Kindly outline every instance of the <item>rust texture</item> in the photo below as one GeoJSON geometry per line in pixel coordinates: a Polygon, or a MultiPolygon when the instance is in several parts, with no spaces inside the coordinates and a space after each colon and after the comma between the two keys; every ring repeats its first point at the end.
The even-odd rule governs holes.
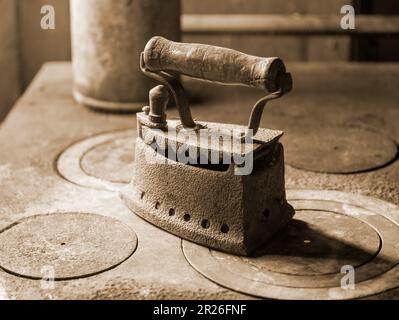
{"type": "Polygon", "coordinates": [[[279,89],[282,75],[285,75],[285,66],[281,59],[277,57],[264,58],[249,55],[230,49],[203,44],[183,43],[172,42],[162,37],[157,36],[152,38],[147,44],[144,51],[144,61],[147,67],[152,71],[173,71],[196,78],[225,83],[238,84],[242,84],[268,91],[274,91],[279,89]]]}
{"type": "MultiPolygon", "coordinates": [[[[284,64],[279,58],[263,58],[250,56],[230,49],[200,44],[188,44],[172,42],[161,37],[154,37],[147,44],[141,59],[142,70],[152,78],[158,78],[165,86],[158,86],[150,91],[150,107],[137,115],[138,137],[136,141],[134,173],[131,184],[121,195],[125,202],[132,211],[154,224],[174,234],[206,246],[241,255],[251,255],[256,249],[284,227],[294,215],[294,209],[286,202],[284,179],[284,158],[283,147],[277,140],[283,135],[281,131],[261,129],[256,137],[249,136],[244,126],[236,126],[223,123],[197,122],[187,130],[181,115],[181,122],[171,121],[165,122],[165,109],[169,97],[165,92],[167,85],[173,96],[177,96],[175,88],[182,92],[182,85],[176,85],[176,79],[168,76],[165,72],[177,72],[200,79],[225,83],[238,83],[263,89],[280,89],[281,79],[287,75],[284,64]],[[157,150],[153,154],[154,140],[169,149],[171,141],[176,144],[176,151],[184,149],[195,152],[197,156],[206,154],[208,161],[200,166],[181,161],[157,150]],[[252,168],[248,173],[237,175],[237,170],[242,170],[239,163],[225,160],[226,153],[230,157],[245,155],[251,157],[244,160],[247,166],[249,161],[252,168]],[[220,144],[221,130],[228,131],[230,145],[220,144]],[[210,163],[211,152],[218,153],[218,161],[210,163]],[[207,141],[212,141],[218,135],[218,143],[209,145],[207,141]],[[238,142],[239,150],[234,148],[234,140],[238,142]],[[191,134],[195,141],[188,142],[191,134]],[[234,136],[234,131],[244,135],[234,136]],[[150,161],[147,154],[151,154],[150,161]]],[[[255,106],[255,121],[250,121],[251,127],[257,133],[263,107],[270,97],[266,97],[258,109],[259,101],[255,106]]],[[[282,88],[281,93],[271,98],[279,97],[291,88],[292,78],[286,88],[282,88]]],[[[184,105],[184,109],[180,114],[191,114],[188,105],[184,105]]],[[[182,109],[182,103],[176,98],[177,108],[182,109]]]]}

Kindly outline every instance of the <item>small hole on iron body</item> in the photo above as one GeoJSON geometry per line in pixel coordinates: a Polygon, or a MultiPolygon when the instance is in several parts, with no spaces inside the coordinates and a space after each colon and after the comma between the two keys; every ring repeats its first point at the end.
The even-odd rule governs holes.
{"type": "Polygon", "coordinates": [[[201,224],[202,228],[207,229],[210,227],[210,223],[208,219],[203,219],[201,222],[201,224]]]}
{"type": "Polygon", "coordinates": [[[262,214],[263,218],[268,219],[270,216],[270,211],[267,207],[263,212],[262,214]]]}
{"type": "Polygon", "coordinates": [[[155,209],[159,209],[160,205],[160,203],[158,202],[156,202],[155,207],[155,209]]]}
{"type": "Polygon", "coordinates": [[[228,233],[229,231],[229,226],[227,224],[223,224],[221,227],[221,229],[220,229],[222,233],[228,233]]]}
{"type": "Polygon", "coordinates": [[[186,214],[188,213],[184,214],[183,218],[185,222],[186,220],[186,222],[190,221],[191,217],[190,214],[186,214]]]}
{"type": "Polygon", "coordinates": [[[169,211],[169,216],[174,216],[175,214],[175,209],[171,208],[169,211]]]}

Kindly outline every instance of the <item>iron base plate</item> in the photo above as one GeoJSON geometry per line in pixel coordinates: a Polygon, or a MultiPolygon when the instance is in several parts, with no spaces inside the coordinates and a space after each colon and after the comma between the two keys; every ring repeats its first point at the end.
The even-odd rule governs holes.
{"type": "Polygon", "coordinates": [[[118,191],[130,182],[133,170],[135,142],[137,134],[136,130],[130,129],[101,134],[85,139],[74,144],[65,150],[57,159],[57,168],[59,173],[67,180],[81,186],[97,189],[113,191],[118,191]]]}
{"type": "Polygon", "coordinates": [[[397,144],[391,139],[376,132],[361,128],[332,126],[307,126],[305,127],[287,129],[286,134],[282,139],[282,143],[284,144],[287,164],[297,168],[316,172],[335,173],[352,173],[366,171],[378,168],[388,164],[394,160],[398,152],[397,144]]]}
{"type": "Polygon", "coordinates": [[[53,213],[33,216],[20,220],[0,232],[0,267],[6,271],[12,274],[32,279],[41,279],[49,276],[49,272],[54,276],[54,280],[66,280],[90,276],[110,269],[118,265],[130,257],[137,248],[137,238],[135,232],[129,227],[116,219],[96,214],[82,213],[53,213]]]}
{"type": "Polygon", "coordinates": [[[287,198],[297,211],[296,215],[287,228],[269,242],[255,258],[241,257],[215,251],[184,240],[182,246],[184,254],[191,265],[207,278],[224,287],[243,293],[264,298],[285,299],[351,299],[374,295],[399,286],[399,208],[392,204],[369,197],[335,191],[287,190],[287,198]],[[346,273],[341,273],[348,265],[354,268],[355,289],[340,286],[346,273]]]}

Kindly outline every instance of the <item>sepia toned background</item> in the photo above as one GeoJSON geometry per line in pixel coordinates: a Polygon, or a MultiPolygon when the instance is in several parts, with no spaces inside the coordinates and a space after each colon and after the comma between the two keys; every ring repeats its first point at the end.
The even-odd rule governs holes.
{"type": "MultiPolygon", "coordinates": [[[[399,299],[399,45],[399,1],[391,0],[0,0],[0,202],[0,299],[253,299],[399,299]],[[168,94],[156,81],[145,86],[146,75],[155,75],[145,56],[166,55],[158,61],[167,72],[173,71],[164,63],[176,58],[176,73],[230,81],[236,75],[241,82],[248,69],[255,74],[248,57],[231,58],[222,49],[208,48],[199,58],[195,46],[183,45],[187,52],[169,48],[150,49],[158,41],[150,41],[140,69],[139,56],[148,40],[157,33],[176,40],[182,25],[182,40],[229,47],[257,56],[280,56],[292,77],[293,91],[266,95],[266,90],[196,81],[181,77],[183,89],[174,80],[168,86],[177,87],[176,99],[167,105],[168,94]],[[187,163],[186,159],[151,162],[148,151],[158,160],[165,156],[161,141],[172,142],[167,131],[164,139],[148,140],[161,124],[154,121],[166,119],[177,132],[187,132],[191,149],[203,153],[216,132],[224,152],[220,163],[187,163]],[[235,176],[240,154],[228,156],[229,141],[239,142],[238,137],[228,136],[229,128],[243,132],[245,125],[261,114],[259,135],[241,145],[254,162],[251,175],[235,176]],[[178,122],[169,122],[181,115],[191,117],[204,128],[195,132],[209,134],[210,140],[199,139],[198,148],[192,148],[192,130],[180,129],[178,122]],[[356,27],[351,31],[341,27],[341,8],[353,4],[356,14],[356,27]],[[55,8],[55,30],[41,30],[41,8],[50,5],[55,8]],[[253,256],[242,258],[232,255],[240,245],[242,249],[259,247],[253,256]],[[140,98],[125,97],[140,87],[140,98]],[[349,289],[343,279],[350,279],[356,287],[349,289]],[[297,213],[288,223],[292,207],[297,213]],[[218,253],[211,248],[227,249],[225,253],[218,253]],[[71,65],[71,36],[74,61],[71,65]]],[[[262,86],[274,81],[274,87],[280,86],[280,69],[275,80],[265,75],[262,86]]],[[[184,143],[178,148],[170,148],[178,153],[187,149],[184,143]]],[[[251,85],[259,87],[259,81],[250,81],[251,85]]]]}
{"type": "MultiPolygon", "coordinates": [[[[234,48],[252,54],[263,56],[279,56],[287,61],[399,61],[397,37],[394,31],[398,23],[388,17],[399,14],[395,1],[369,1],[331,0],[327,1],[295,0],[282,1],[278,0],[182,0],[182,17],[183,41],[201,42],[234,48]],[[333,34],[326,23],[328,14],[339,17],[341,7],[347,3],[355,6],[356,14],[365,15],[365,19],[360,19],[356,36],[333,34]],[[306,26],[310,18],[317,22],[316,27],[311,29],[306,26]],[[369,30],[376,27],[380,30],[375,34],[370,34],[369,30]],[[302,21],[302,25],[293,22],[293,16],[302,21]],[[265,21],[277,21],[277,24],[268,25],[265,21]]],[[[69,0],[0,0],[0,121],[5,117],[15,101],[28,85],[44,62],[70,60],[70,55],[69,0]],[[56,13],[56,30],[41,30],[40,25],[41,16],[40,9],[45,4],[53,5],[56,13]]]]}

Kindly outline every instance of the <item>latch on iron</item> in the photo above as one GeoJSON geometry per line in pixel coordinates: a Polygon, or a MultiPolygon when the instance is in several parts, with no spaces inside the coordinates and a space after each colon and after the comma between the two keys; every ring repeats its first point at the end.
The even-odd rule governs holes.
{"type": "Polygon", "coordinates": [[[154,37],[147,44],[141,56],[141,68],[144,74],[162,83],[149,92],[149,106],[145,106],[142,112],[137,114],[138,136],[135,149],[135,165],[132,181],[122,193],[122,198],[132,211],[162,229],[184,238],[209,247],[240,255],[250,255],[287,224],[294,214],[293,208],[287,203],[285,195],[283,146],[279,142],[282,131],[259,128],[263,108],[269,100],[276,99],[292,89],[292,80],[281,59],[250,56],[234,50],[206,45],[178,43],[159,37],[154,37]],[[193,120],[185,91],[175,74],[181,74],[195,78],[228,84],[240,84],[261,89],[272,93],[257,101],[253,107],[247,127],[238,125],[197,121],[193,120]],[[175,100],[180,117],[179,121],[166,118],[166,109],[170,95],[175,100]]]}

